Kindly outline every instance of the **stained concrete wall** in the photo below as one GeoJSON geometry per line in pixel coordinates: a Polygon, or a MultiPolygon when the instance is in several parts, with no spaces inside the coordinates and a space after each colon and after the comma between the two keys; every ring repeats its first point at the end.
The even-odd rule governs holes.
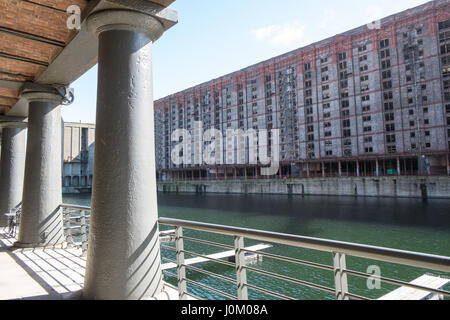
{"type": "Polygon", "coordinates": [[[450,177],[441,176],[443,177],[381,177],[377,178],[373,177],[369,178],[365,177],[310,179],[274,180],[234,181],[199,181],[177,182],[162,182],[158,183],[158,192],[200,193],[249,194],[324,195],[361,196],[400,197],[429,198],[450,198],[450,177]]]}

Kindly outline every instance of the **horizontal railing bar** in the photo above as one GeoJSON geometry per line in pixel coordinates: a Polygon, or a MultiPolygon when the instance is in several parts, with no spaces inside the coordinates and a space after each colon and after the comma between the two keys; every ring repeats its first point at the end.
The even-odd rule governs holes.
{"type": "Polygon", "coordinates": [[[296,299],[280,294],[276,293],[266,289],[261,288],[257,286],[256,286],[246,283],[247,284],[243,284],[247,287],[264,293],[280,298],[284,300],[296,300],[296,299]]]}
{"type": "Polygon", "coordinates": [[[172,278],[178,279],[178,276],[176,274],[163,270],[162,273],[171,277],[174,277],[172,278]]]}
{"type": "Polygon", "coordinates": [[[89,219],[90,217],[90,215],[80,216],[72,216],[68,214],[67,213],[68,217],[65,217],[65,219],[69,219],[72,220],[76,219],[80,219],[84,217],[84,218],[89,219]]]}
{"type": "Polygon", "coordinates": [[[64,227],[65,230],[72,229],[70,230],[79,229],[83,226],[72,226],[68,227],[64,227]]]}
{"type": "Polygon", "coordinates": [[[170,263],[176,264],[177,262],[173,260],[166,258],[162,257],[161,259],[170,263]]]}
{"type": "Polygon", "coordinates": [[[448,257],[434,255],[394,249],[330,240],[278,233],[272,232],[218,225],[165,218],[160,218],[159,222],[166,225],[177,226],[225,235],[235,236],[239,236],[260,241],[277,243],[292,246],[328,252],[338,252],[348,255],[400,264],[446,272],[450,272],[450,258],[448,257]]]}
{"type": "Polygon", "coordinates": [[[214,292],[220,295],[224,296],[233,300],[237,300],[237,298],[236,297],[229,294],[208,286],[197,282],[187,278],[186,279],[183,279],[189,283],[190,283],[203,288],[214,292]]]}
{"type": "Polygon", "coordinates": [[[64,213],[63,218],[65,220],[71,220],[82,219],[83,217],[87,219],[88,220],[90,219],[90,215],[80,216],[74,216],[70,213],[64,213]]]}
{"type": "Polygon", "coordinates": [[[67,204],[61,204],[60,206],[61,208],[72,209],[86,211],[91,211],[91,207],[77,205],[67,204]]]}
{"type": "Polygon", "coordinates": [[[234,284],[236,284],[236,280],[228,277],[216,274],[212,272],[197,268],[190,265],[183,264],[183,266],[187,268],[188,269],[201,273],[214,277],[218,278],[222,280],[230,282],[234,284]]]}
{"type": "Polygon", "coordinates": [[[210,261],[218,262],[219,263],[235,268],[235,264],[219,259],[212,258],[207,256],[192,252],[184,250],[181,251],[189,255],[195,256],[206,259],[210,261]]]}
{"type": "MultiPolygon", "coordinates": [[[[392,279],[380,276],[376,278],[383,282],[390,283],[396,285],[407,287],[424,291],[431,292],[443,295],[450,296],[450,292],[443,290],[431,288],[406,282],[399,280],[392,279]]],[[[356,276],[366,278],[370,278],[374,276],[361,272],[350,270],[343,270],[345,273],[356,276]]]]}
{"type": "Polygon", "coordinates": [[[345,295],[343,296],[349,296],[347,297],[353,298],[359,300],[371,300],[371,299],[361,296],[347,292],[343,294],[345,295]]]}
{"type": "Polygon", "coordinates": [[[160,245],[161,247],[162,248],[170,250],[176,252],[176,248],[174,247],[172,247],[164,245],[160,245]]]}
{"type": "Polygon", "coordinates": [[[326,270],[334,270],[333,267],[326,265],[306,261],[288,257],[281,256],[261,251],[255,251],[246,249],[242,249],[242,251],[244,251],[255,254],[270,258],[276,259],[303,265],[314,267],[326,270]]]}
{"type": "Polygon", "coordinates": [[[255,272],[261,274],[282,280],[291,282],[297,284],[320,290],[325,291],[332,293],[335,293],[335,289],[330,288],[316,284],[301,280],[282,275],[277,274],[270,272],[250,267],[246,266],[243,268],[245,268],[249,271],[255,272]]]}
{"type": "Polygon", "coordinates": [[[203,240],[198,239],[184,236],[182,238],[186,240],[203,244],[219,247],[223,248],[230,249],[234,250],[234,246],[229,245],[221,244],[214,242],[203,240]]]}
{"type": "Polygon", "coordinates": [[[65,210],[64,209],[63,214],[67,219],[67,217],[69,218],[73,217],[73,214],[77,214],[81,211],[80,210],[76,210],[70,211],[65,210]]]}

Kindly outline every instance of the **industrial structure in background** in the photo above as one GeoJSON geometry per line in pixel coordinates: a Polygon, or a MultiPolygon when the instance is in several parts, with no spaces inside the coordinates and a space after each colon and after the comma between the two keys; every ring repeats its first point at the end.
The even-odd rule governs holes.
{"type": "Polygon", "coordinates": [[[62,185],[63,193],[91,192],[92,186],[93,174],[95,138],[95,125],[78,123],[64,122],[62,135],[63,147],[62,185]]]}
{"type": "MultiPolygon", "coordinates": [[[[449,152],[450,140],[450,3],[446,0],[437,0],[382,19],[379,29],[374,25],[363,26],[280,56],[161,99],[155,102],[155,130],[158,179],[164,181],[216,179],[261,179],[261,165],[226,165],[225,157],[215,166],[194,164],[194,148],[191,149],[192,165],[175,165],[171,160],[173,148],[179,141],[173,142],[170,135],[177,129],[187,129],[195,139],[194,123],[200,121],[205,129],[218,129],[225,138],[227,130],[280,129],[279,145],[281,166],[276,177],[381,176],[392,175],[450,175],[449,152]]],[[[224,150],[230,144],[224,139],[224,150]]],[[[246,144],[246,160],[250,144],[246,144]]]]}

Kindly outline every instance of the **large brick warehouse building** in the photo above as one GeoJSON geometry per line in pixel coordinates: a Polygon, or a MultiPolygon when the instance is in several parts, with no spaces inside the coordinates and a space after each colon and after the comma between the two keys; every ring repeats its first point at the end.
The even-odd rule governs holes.
{"type": "MultiPolygon", "coordinates": [[[[227,130],[279,129],[279,159],[282,167],[275,177],[297,177],[369,175],[450,175],[449,155],[450,143],[450,1],[438,0],[382,19],[380,24],[363,26],[271,59],[156,101],[155,106],[156,154],[159,180],[256,178],[261,177],[261,167],[254,164],[228,164],[225,158],[213,166],[192,160],[189,164],[175,165],[171,160],[172,151],[177,142],[172,142],[171,135],[175,129],[187,129],[195,138],[195,123],[202,122],[203,129],[216,128],[225,138],[227,130]]],[[[188,150],[193,160],[195,147],[188,150]]],[[[247,153],[250,146],[246,143],[247,153]]]]}

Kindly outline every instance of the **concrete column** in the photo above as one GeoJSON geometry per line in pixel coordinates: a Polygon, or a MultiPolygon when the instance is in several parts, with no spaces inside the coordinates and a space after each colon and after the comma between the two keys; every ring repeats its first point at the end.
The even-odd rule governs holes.
{"type": "Polygon", "coordinates": [[[63,224],[60,206],[62,202],[61,135],[61,108],[62,98],[53,87],[42,86],[38,89],[22,91],[21,97],[27,99],[29,106],[28,128],[22,210],[18,238],[17,247],[33,247],[57,244],[64,241],[63,232],[63,224]]]}
{"type": "Polygon", "coordinates": [[[358,178],[360,175],[360,169],[359,160],[356,160],[356,171],[358,178]]]}
{"type": "Polygon", "coordinates": [[[4,128],[2,131],[1,158],[0,185],[0,227],[5,227],[8,221],[4,214],[17,207],[22,203],[22,198],[25,158],[25,129],[21,128],[4,128]]]}
{"type": "Polygon", "coordinates": [[[397,158],[397,167],[398,175],[401,176],[401,171],[400,158],[397,158]]]}
{"type": "Polygon", "coordinates": [[[342,162],[340,161],[338,161],[338,173],[339,177],[342,177],[342,162]]]}
{"type": "Polygon", "coordinates": [[[326,173],[325,175],[325,164],[323,161],[321,164],[322,169],[321,167],[322,171],[322,177],[325,177],[326,173]]]}
{"type": "Polygon", "coordinates": [[[161,293],[163,281],[161,265],[158,222],[157,189],[155,174],[154,123],[152,81],[152,43],[163,34],[164,28],[161,22],[152,16],[134,11],[114,10],[106,10],[93,13],[87,20],[88,28],[98,35],[99,41],[98,64],[98,84],[95,157],[92,202],[92,211],[83,298],[107,300],[133,300],[156,296],[161,293]]]}
{"type": "Polygon", "coordinates": [[[310,175],[310,170],[309,163],[305,164],[307,165],[307,176],[309,179],[310,175]]]}
{"type": "Polygon", "coordinates": [[[378,178],[379,174],[379,161],[380,160],[376,159],[376,175],[378,178]]]}

